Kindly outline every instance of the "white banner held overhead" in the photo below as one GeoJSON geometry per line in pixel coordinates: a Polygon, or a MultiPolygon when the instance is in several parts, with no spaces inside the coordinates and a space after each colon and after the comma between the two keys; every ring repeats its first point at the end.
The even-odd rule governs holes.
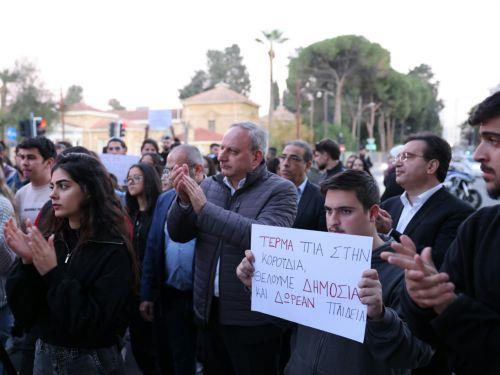
{"type": "Polygon", "coordinates": [[[255,271],[252,281],[252,300],[251,309],[345,337],[363,343],[366,323],[366,307],[360,302],[357,285],[364,270],[371,269],[372,237],[367,237],[252,224],[251,246],[255,259],[255,271]]]}

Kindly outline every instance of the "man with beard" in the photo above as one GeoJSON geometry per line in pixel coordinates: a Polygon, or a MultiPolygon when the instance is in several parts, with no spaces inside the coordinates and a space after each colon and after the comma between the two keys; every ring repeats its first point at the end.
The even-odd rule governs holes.
{"type": "MultiPolygon", "coordinates": [[[[497,287],[500,283],[500,251],[500,204],[481,209],[469,217],[460,227],[456,238],[448,250],[439,272],[433,263],[431,247],[424,249],[420,255],[416,254],[415,247],[411,240],[403,235],[401,244],[392,245],[397,254],[383,252],[382,257],[390,263],[405,269],[405,288],[402,294],[402,306],[411,327],[420,337],[444,350],[449,363],[453,371],[460,374],[491,374],[498,373],[500,365],[500,291],[497,287]]],[[[492,198],[497,199],[500,195],[500,91],[481,102],[469,119],[471,126],[478,126],[481,141],[474,154],[474,159],[480,163],[488,193],[492,198]]]]}
{"type": "Polygon", "coordinates": [[[315,161],[319,170],[323,172],[319,180],[320,184],[323,180],[324,181],[338,173],[343,171],[344,167],[339,159],[341,154],[340,149],[336,142],[330,139],[326,138],[316,144],[315,149],[315,161]]]}

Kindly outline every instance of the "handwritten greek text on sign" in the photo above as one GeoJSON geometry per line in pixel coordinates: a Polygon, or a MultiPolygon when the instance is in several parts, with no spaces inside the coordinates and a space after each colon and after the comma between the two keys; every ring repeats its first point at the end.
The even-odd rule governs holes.
{"type": "Polygon", "coordinates": [[[366,307],[360,302],[357,285],[364,270],[371,268],[372,237],[368,237],[277,227],[252,224],[251,246],[255,259],[255,270],[252,282],[252,310],[268,314],[348,338],[363,343],[366,321],[366,307]]]}

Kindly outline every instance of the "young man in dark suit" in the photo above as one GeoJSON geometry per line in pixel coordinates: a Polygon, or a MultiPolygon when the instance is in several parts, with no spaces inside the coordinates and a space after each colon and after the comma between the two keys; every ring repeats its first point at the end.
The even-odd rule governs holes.
{"type": "Polygon", "coordinates": [[[326,231],[326,227],[324,205],[324,198],[318,186],[310,182],[307,177],[307,173],[311,166],[313,156],[311,147],[305,142],[300,140],[296,140],[288,143],[279,157],[280,163],[280,176],[289,180],[297,187],[298,201],[298,209],[293,228],[326,231]]]}
{"type": "Polygon", "coordinates": [[[390,234],[398,243],[402,234],[409,236],[415,243],[418,253],[426,246],[433,247],[433,256],[437,266],[442,263],[446,251],[456,235],[458,227],[473,211],[472,207],[450,194],[442,184],[445,179],[451,159],[451,148],[445,140],[431,133],[421,133],[409,137],[404,144],[404,149],[396,158],[396,182],[406,190],[401,196],[392,197],[381,204],[382,209],[377,220],[379,233],[390,234]]]}

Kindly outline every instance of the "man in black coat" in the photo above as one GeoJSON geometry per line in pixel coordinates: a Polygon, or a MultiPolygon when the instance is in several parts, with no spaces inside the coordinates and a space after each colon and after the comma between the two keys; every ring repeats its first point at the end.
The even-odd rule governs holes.
{"type": "MultiPolygon", "coordinates": [[[[402,296],[402,307],[413,331],[421,338],[436,345],[443,350],[453,371],[458,374],[498,374],[500,367],[500,291],[498,287],[500,283],[500,252],[500,205],[484,208],[470,216],[460,227],[456,238],[448,250],[439,274],[433,260],[433,249],[425,248],[420,255],[416,255],[414,247],[408,239],[403,237],[403,244],[393,246],[397,253],[383,253],[382,257],[391,263],[405,269],[405,281],[406,287],[402,296]]],[[[500,198],[500,92],[489,97],[479,104],[469,120],[470,125],[478,126],[481,141],[474,154],[474,159],[480,163],[488,193],[492,199],[500,198]]]]}
{"type": "Polygon", "coordinates": [[[433,256],[437,266],[442,263],[446,251],[455,237],[459,226],[473,211],[472,207],[449,193],[442,184],[446,176],[451,158],[451,148],[445,140],[433,134],[427,133],[421,133],[409,137],[405,143],[403,151],[396,157],[396,182],[405,189],[404,193],[400,196],[393,197],[381,203],[382,210],[377,220],[379,233],[390,234],[398,243],[402,234],[408,235],[416,244],[417,252],[428,246],[433,247],[433,256]]]}
{"type": "Polygon", "coordinates": [[[298,209],[296,218],[293,227],[295,228],[313,230],[326,231],[326,226],[324,204],[324,199],[319,187],[308,180],[307,173],[311,166],[313,154],[310,146],[305,141],[297,140],[288,143],[279,157],[280,163],[280,176],[289,180],[296,186],[298,197],[298,209]]]}

